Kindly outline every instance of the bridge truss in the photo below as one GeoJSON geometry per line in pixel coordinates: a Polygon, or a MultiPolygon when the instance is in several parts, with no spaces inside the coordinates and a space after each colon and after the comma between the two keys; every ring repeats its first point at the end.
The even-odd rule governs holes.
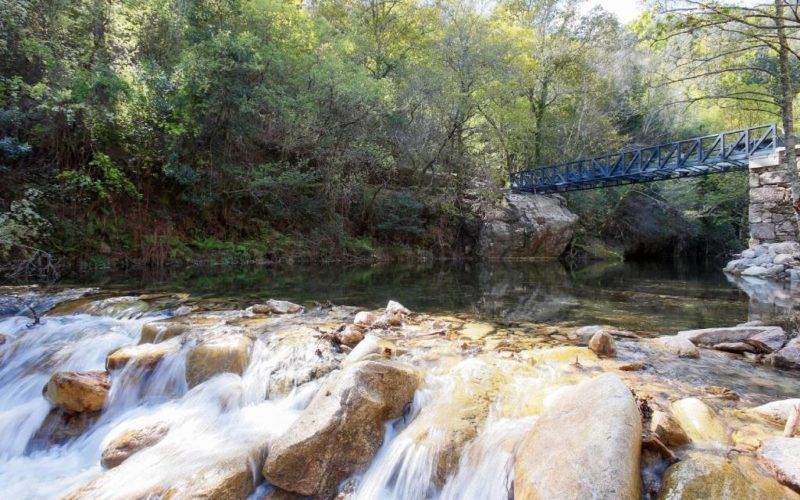
{"type": "Polygon", "coordinates": [[[738,170],[747,170],[750,157],[772,154],[778,146],[778,136],[777,125],[771,124],[712,135],[579,160],[559,165],[543,167],[512,173],[510,177],[511,188],[518,191],[546,194],[599,188],[629,184],[699,176],[738,170]]]}

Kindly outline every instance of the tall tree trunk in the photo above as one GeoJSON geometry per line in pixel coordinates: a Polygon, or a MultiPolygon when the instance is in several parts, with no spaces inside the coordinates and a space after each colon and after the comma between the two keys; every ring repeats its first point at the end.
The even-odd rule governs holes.
{"type": "Polygon", "coordinates": [[[798,178],[796,149],[797,141],[794,131],[793,108],[794,92],[789,57],[789,49],[784,20],[784,0],[775,0],[776,14],[774,20],[776,27],[779,44],[779,68],[781,88],[781,114],[784,133],[785,155],[784,167],[788,174],[790,180],[792,195],[792,202],[795,213],[798,230],[800,230],[800,182],[798,178]]]}

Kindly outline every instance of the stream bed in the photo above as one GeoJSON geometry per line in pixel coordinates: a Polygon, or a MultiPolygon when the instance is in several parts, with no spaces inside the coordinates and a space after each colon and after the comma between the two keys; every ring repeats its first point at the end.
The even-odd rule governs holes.
{"type": "Polygon", "coordinates": [[[471,498],[526,498],[554,495],[630,498],[698,498],[724,494],[750,498],[800,498],[776,480],[760,449],[782,434],[783,424],[751,410],[762,404],[800,397],[800,371],[773,369],[760,354],[741,355],[703,347],[691,357],[665,348],[658,338],[693,329],[723,327],[785,315],[796,308],[793,292],[785,287],[752,281],[737,282],[714,270],[631,264],[593,267],[571,272],[556,264],[489,264],[189,271],[152,276],[84,276],[49,286],[0,287],[0,483],[5,498],[297,498],[304,496],[368,499],[471,498]],[[653,421],[663,416],[683,427],[687,442],[659,434],[653,421]],[[613,339],[613,353],[585,346],[598,329],[613,339]],[[575,426],[554,444],[540,433],[561,421],[575,426]],[[581,393],[609,395],[587,407],[581,393]],[[521,470],[528,457],[544,453],[549,457],[521,470]],[[591,427],[607,425],[615,432],[598,437],[591,427]],[[591,477],[560,486],[555,478],[591,477]],[[559,473],[537,472],[549,462],[559,473]],[[636,422],[615,420],[634,413],[636,422]]]}

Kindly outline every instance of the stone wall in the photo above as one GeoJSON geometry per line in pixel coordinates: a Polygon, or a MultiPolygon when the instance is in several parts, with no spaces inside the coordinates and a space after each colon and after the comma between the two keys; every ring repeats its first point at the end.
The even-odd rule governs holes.
{"type": "Polygon", "coordinates": [[[791,193],[789,181],[787,174],[781,171],[780,164],[783,158],[783,151],[780,151],[780,159],[778,154],[751,159],[749,167],[749,198],[750,246],[786,241],[792,241],[797,240],[797,227],[791,202],[791,193]]]}

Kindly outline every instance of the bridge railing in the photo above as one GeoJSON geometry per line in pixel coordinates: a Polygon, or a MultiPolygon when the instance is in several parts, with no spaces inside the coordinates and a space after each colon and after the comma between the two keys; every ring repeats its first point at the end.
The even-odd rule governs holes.
{"type": "Polygon", "coordinates": [[[697,176],[718,172],[747,169],[750,156],[772,152],[778,145],[777,125],[771,124],[626,151],[590,158],[581,159],[563,164],[512,173],[510,179],[512,189],[537,193],[563,192],[634,183],[648,182],[673,178],[697,176]]]}

